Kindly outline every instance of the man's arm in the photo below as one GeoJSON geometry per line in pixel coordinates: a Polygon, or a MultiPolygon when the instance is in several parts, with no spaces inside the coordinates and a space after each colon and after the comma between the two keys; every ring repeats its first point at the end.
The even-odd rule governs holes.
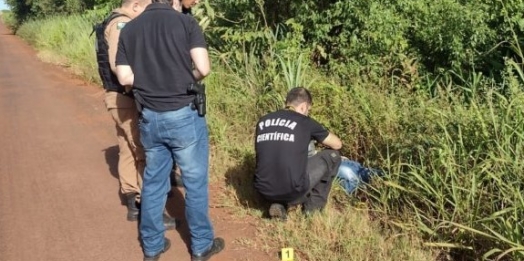
{"type": "Polygon", "coordinates": [[[309,127],[311,130],[312,134],[312,138],[313,138],[322,144],[335,150],[338,150],[342,148],[342,143],[338,136],[330,132],[324,127],[312,118],[309,118],[309,122],[310,126],[309,127]]]}
{"type": "Polygon", "coordinates": [[[116,65],[116,75],[120,84],[126,86],[126,90],[128,89],[127,86],[133,86],[134,82],[134,74],[127,58],[126,48],[125,44],[125,40],[123,38],[125,32],[120,35],[118,43],[118,48],[117,50],[115,63],[116,65]]]}
{"type": "Polygon", "coordinates": [[[128,65],[117,65],[116,68],[116,74],[119,81],[121,85],[128,86],[132,86],[134,82],[134,74],[130,66],[128,65]]]}
{"type": "Polygon", "coordinates": [[[116,74],[116,67],[115,63],[118,47],[119,38],[121,30],[130,19],[126,16],[122,16],[112,19],[114,20],[110,21],[106,29],[106,34],[105,36],[107,40],[108,44],[108,53],[110,65],[112,72],[116,74]]]}
{"type": "Polygon", "coordinates": [[[206,77],[210,72],[210,63],[207,48],[198,47],[190,50],[191,57],[194,64],[193,74],[196,81],[199,81],[206,77]]]}
{"type": "Polygon", "coordinates": [[[330,132],[326,138],[322,141],[321,142],[322,144],[335,150],[340,150],[342,147],[342,143],[339,137],[334,134],[330,132]]]}
{"type": "Polygon", "coordinates": [[[184,19],[189,19],[189,33],[188,33],[190,49],[190,54],[194,67],[193,71],[193,75],[196,81],[199,81],[206,77],[210,72],[210,62],[207,47],[207,45],[202,29],[194,18],[188,15],[184,15],[184,19]]]}

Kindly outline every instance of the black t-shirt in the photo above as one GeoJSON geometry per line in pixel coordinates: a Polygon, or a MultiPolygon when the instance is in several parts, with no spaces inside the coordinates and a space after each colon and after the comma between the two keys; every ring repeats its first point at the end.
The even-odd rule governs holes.
{"type": "Polygon", "coordinates": [[[207,48],[204,36],[200,27],[194,17],[175,11],[170,5],[155,3],[147,6],[143,13],[128,23],[121,31],[116,61],[116,65],[129,65],[134,72],[134,79],[135,97],[144,107],[157,111],[164,111],[175,110],[185,106],[192,102],[194,95],[188,94],[187,89],[190,83],[196,82],[192,72],[192,60],[190,54],[191,49],[199,47],[207,48]]]}
{"type": "Polygon", "coordinates": [[[329,133],[322,125],[309,117],[290,110],[280,110],[263,116],[258,122],[256,128],[255,140],[256,160],[256,169],[254,185],[258,192],[262,194],[266,199],[276,201],[289,202],[297,199],[305,194],[309,187],[309,178],[307,174],[308,145],[312,138],[322,143],[329,133]]]}

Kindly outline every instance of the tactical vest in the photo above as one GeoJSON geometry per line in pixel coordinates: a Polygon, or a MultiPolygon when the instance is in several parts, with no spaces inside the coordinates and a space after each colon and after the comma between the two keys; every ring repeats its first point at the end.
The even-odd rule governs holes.
{"type": "Polygon", "coordinates": [[[101,78],[104,89],[108,91],[112,91],[127,95],[132,97],[132,92],[126,92],[125,87],[120,84],[116,75],[112,72],[110,64],[109,55],[108,51],[109,47],[107,40],[105,38],[105,31],[110,21],[114,19],[126,15],[115,12],[113,12],[101,23],[97,24],[93,26],[93,33],[95,33],[96,38],[95,47],[99,74],[101,78]]]}

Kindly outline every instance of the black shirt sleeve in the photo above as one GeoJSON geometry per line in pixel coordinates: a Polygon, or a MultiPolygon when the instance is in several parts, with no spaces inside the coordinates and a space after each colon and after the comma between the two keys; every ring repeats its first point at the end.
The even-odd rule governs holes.
{"type": "Polygon", "coordinates": [[[115,63],[117,65],[129,65],[129,61],[128,63],[125,47],[125,41],[123,37],[125,34],[125,28],[123,28],[121,33],[119,37],[118,46],[115,63]]]}
{"type": "Polygon", "coordinates": [[[319,123],[315,120],[311,118],[309,118],[309,128],[311,132],[311,138],[315,139],[316,141],[321,142],[325,140],[329,134],[329,131],[325,128],[319,123]]]}
{"type": "Polygon", "coordinates": [[[190,49],[197,48],[207,48],[207,45],[204,36],[203,32],[196,19],[191,16],[187,16],[190,21],[189,30],[189,43],[190,49]]]}

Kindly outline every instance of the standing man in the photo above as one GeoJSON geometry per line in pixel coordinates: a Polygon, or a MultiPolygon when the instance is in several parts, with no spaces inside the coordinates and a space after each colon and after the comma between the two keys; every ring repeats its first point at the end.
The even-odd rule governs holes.
{"type": "Polygon", "coordinates": [[[147,164],[145,169],[141,203],[141,220],[139,228],[145,260],[158,260],[159,256],[169,248],[170,242],[164,235],[164,228],[162,224],[162,210],[166,200],[166,192],[170,189],[169,178],[174,158],[181,169],[183,184],[185,188],[185,211],[191,239],[191,261],[204,261],[222,250],[225,244],[223,238],[215,238],[208,212],[208,163],[209,151],[208,132],[205,117],[195,109],[201,106],[194,106],[195,94],[189,91],[189,87],[198,87],[197,83],[210,73],[210,65],[206,43],[201,29],[194,18],[174,10],[172,0],[154,0],[140,16],[128,23],[121,33],[116,61],[118,78],[121,84],[133,86],[133,92],[141,108],[140,125],[141,140],[145,150],[147,164]]]}
{"type": "MultiPolygon", "coordinates": [[[[115,60],[117,51],[119,35],[122,29],[128,22],[142,13],[150,0],[122,0],[121,7],[114,10],[104,22],[95,28],[97,43],[97,58],[101,80],[106,91],[104,101],[108,110],[116,124],[118,143],[119,141],[119,152],[118,169],[121,192],[126,198],[128,211],[127,216],[127,221],[137,221],[139,216],[139,210],[136,204],[140,199],[145,159],[143,148],[139,140],[138,119],[138,114],[132,92],[128,92],[118,81],[116,74],[115,60]]],[[[167,229],[174,229],[176,226],[176,220],[164,214],[164,221],[167,229]]]]}
{"type": "Polygon", "coordinates": [[[322,209],[326,205],[331,186],[341,161],[339,150],[342,146],[340,139],[335,135],[331,133],[316,121],[308,116],[312,103],[311,93],[306,89],[299,86],[289,91],[286,98],[286,108],[263,116],[256,125],[256,138],[255,142],[256,158],[256,170],[254,184],[255,188],[264,198],[272,203],[269,210],[270,217],[283,220],[287,218],[286,206],[301,204],[306,213],[322,209]],[[308,148],[311,140],[315,140],[330,148],[317,153],[308,158],[308,148]]]}

